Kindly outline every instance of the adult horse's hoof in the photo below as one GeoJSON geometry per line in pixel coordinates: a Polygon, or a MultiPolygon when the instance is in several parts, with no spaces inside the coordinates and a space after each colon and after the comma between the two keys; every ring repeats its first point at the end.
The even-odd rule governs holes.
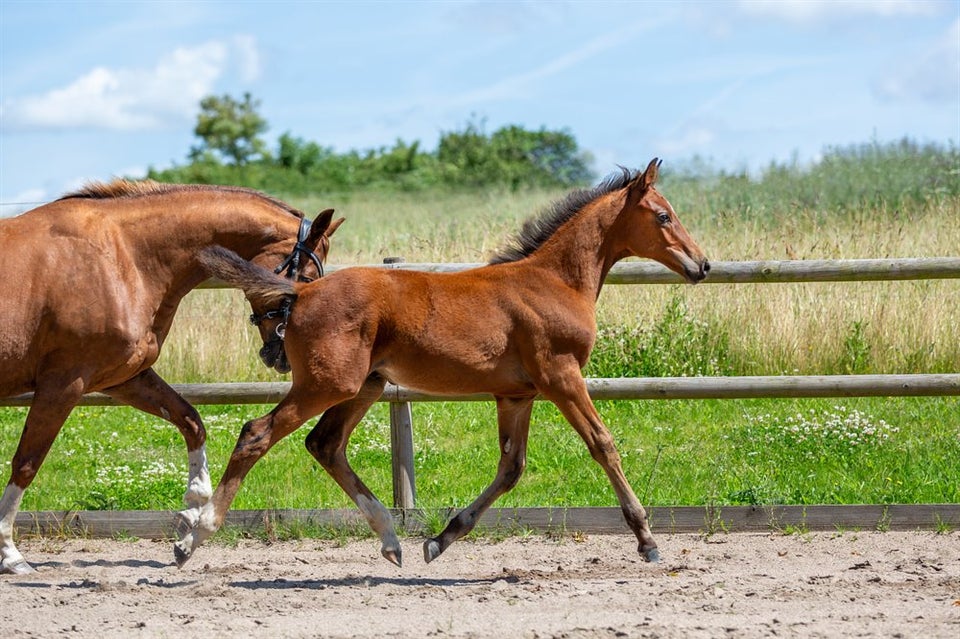
{"type": "Polygon", "coordinates": [[[641,552],[642,555],[647,562],[654,563],[660,563],[660,554],[658,548],[654,547],[641,552]]]}
{"type": "Polygon", "coordinates": [[[15,560],[9,561],[6,560],[0,563],[0,574],[23,575],[30,574],[36,572],[34,568],[23,559],[21,558],[15,560]]]}
{"type": "Polygon", "coordinates": [[[192,555],[193,551],[198,544],[195,540],[197,535],[196,526],[199,520],[199,516],[196,510],[193,509],[176,513],[174,521],[174,527],[180,539],[174,543],[174,555],[177,567],[182,568],[192,555]]]}
{"type": "Polygon", "coordinates": [[[178,568],[182,568],[186,562],[190,559],[192,553],[187,551],[181,548],[180,542],[174,543],[174,553],[176,564],[178,568]]]}
{"type": "Polygon", "coordinates": [[[437,558],[442,552],[439,543],[436,539],[427,539],[424,543],[423,549],[425,562],[428,563],[437,558]]]}

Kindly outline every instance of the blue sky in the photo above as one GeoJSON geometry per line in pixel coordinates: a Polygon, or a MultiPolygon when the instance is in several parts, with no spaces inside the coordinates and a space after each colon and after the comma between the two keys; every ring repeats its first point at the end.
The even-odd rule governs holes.
{"type": "Polygon", "coordinates": [[[247,90],[260,101],[271,149],[284,131],[341,151],[390,146],[399,138],[433,150],[441,133],[462,128],[468,120],[484,120],[488,133],[505,124],[571,130],[582,148],[593,153],[598,176],[622,166],[641,167],[654,155],[678,165],[699,154],[718,168],[754,170],[773,161],[814,161],[825,147],[902,138],[945,144],[960,142],[960,0],[649,2],[59,2],[0,0],[0,216],[30,207],[11,203],[47,201],[89,180],[142,175],[147,166],[161,168],[187,160],[200,99],[209,94],[241,96],[247,90]]]}

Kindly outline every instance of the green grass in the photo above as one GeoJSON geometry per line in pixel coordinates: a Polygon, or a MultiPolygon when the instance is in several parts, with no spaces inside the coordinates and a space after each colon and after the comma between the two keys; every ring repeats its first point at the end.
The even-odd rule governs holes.
{"type": "MultiPolygon", "coordinates": [[[[599,410],[614,434],[627,475],[641,500],[648,505],[870,503],[957,503],[960,499],[956,460],[960,458],[960,398],[868,398],[848,400],[729,400],[598,402],[599,410]]],[[[85,407],[75,410],[23,502],[23,510],[76,509],[179,509],[186,472],[185,446],[174,428],[160,420],[126,408],[85,407]]],[[[473,500],[493,478],[498,458],[494,406],[490,402],[414,404],[415,464],[419,507],[430,508],[461,507],[473,500]]],[[[496,504],[505,507],[560,506],[616,506],[608,480],[574,432],[550,404],[539,402],[534,410],[527,469],[519,485],[496,504]]],[[[279,443],[251,472],[236,499],[234,509],[353,507],[350,501],[303,448],[307,426],[279,443]]],[[[392,495],[387,405],[378,403],[358,429],[349,449],[352,465],[388,506],[392,495]]],[[[264,412],[268,407],[207,407],[201,409],[210,434],[209,451],[213,480],[220,475],[243,422],[264,412]]],[[[24,409],[5,409],[0,412],[0,457],[7,466],[22,425],[24,409]]]]}

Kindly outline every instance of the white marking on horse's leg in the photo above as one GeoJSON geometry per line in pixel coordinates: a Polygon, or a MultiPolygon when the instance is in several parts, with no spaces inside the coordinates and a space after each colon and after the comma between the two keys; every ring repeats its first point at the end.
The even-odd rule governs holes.
{"type": "Polygon", "coordinates": [[[401,549],[399,540],[395,532],[392,515],[378,500],[369,498],[362,494],[357,494],[356,501],[358,507],[365,517],[373,530],[378,534],[382,543],[381,554],[390,561],[398,565],[401,565],[401,549]]]}
{"type": "Polygon", "coordinates": [[[214,505],[211,501],[198,508],[181,511],[176,517],[175,526],[181,538],[174,544],[174,553],[178,567],[182,567],[192,555],[195,549],[218,530],[217,519],[214,505]]]}
{"type": "MultiPolygon", "coordinates": [[[[184,496],[184,500],[188,508],[177,514],[175,521],[175,527],[180,536],[180,541],[175,544],[175,555],[178,566],[182,566],[192,553],[212,532],[203,533],[198,528],[203,518],[202,510],[209,505],[212,491],[204,444],[197,449],[188,452],[189,472],[186,492],[184,496]]],[[[206,526],[211,526],[211,519],[209,515],[204,522],[206,526]]]]}
{"type": "Polygon", "coordinates": [[[208,468],[205,444],[194,450],[188,452],[189,467],[189,473],[186,492],[184,496],[185,502],[190,509],[198,509],[209,501],[212,495],[212,488],[208,468]]]}
{"type": "Polygon", "coordinates": [[[0,500],[0,574],[25,574],[35,571],[25,560],[14,544],[13,536],[15,519],[21,502],[24,490],[10,482],[6,487],[0,500]]]}

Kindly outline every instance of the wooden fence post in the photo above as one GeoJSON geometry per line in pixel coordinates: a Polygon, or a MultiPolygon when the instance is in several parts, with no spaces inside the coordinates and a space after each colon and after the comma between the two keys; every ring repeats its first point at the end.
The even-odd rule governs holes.
{"type": "MultiPolygon", "coordinates": [[[[412,407],[410,402],[390,402],[390,422],[392,451],[391,455],[393,478],[393,503],[395,508],[404,509],[411,509],[415,507],[416,496],[414,468],[414,454],[412,424],[412,407]]],[[[385,265],[401,264],[405,262],[404,257],[387,257],[382,260],[385,265]]]]}
{"type": "Polygon", "coordinates": [[[390,425],[391,433],[394,507],[401,509],[411,509],[415,507],[416,496],[414,466],[414,453],[411,402],[390,402],[390,425]]]}

